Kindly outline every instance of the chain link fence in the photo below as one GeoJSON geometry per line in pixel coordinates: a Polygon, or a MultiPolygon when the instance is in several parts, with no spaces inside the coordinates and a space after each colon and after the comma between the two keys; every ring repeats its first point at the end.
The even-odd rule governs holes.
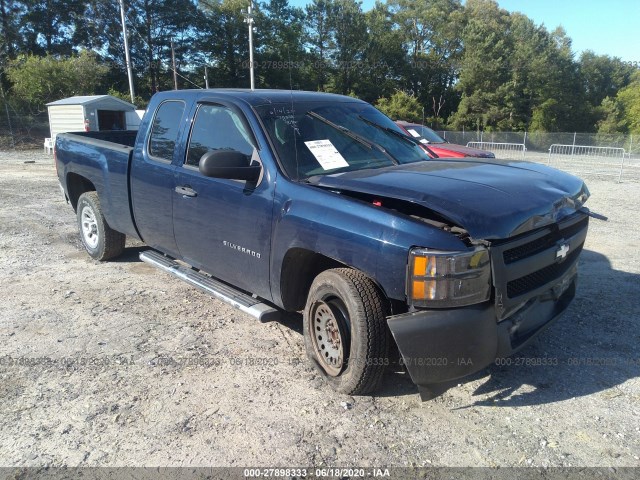
{"type": "Polygon", "coordinates": [[[48,116],[47,111],[35,112],[24,109],[17,109],[10,101],[4,102],[0,97],[0,150],[23,150],[39,148],[43,148],[44,144],[44,139],[50,136],[48,116]]]}
{"type": "Polygon", "coordinates": [[[582,176],[594,176],[613,177],[620,181],[629,180],[640,181],[640,135],[585,133],[510,132],[445,131],[436,132],[451,143],[471,146],[477,148],[493,151],[498,159],[524,160],[548,164],[557,168],[582,176]]]}
{"type": "Polygon", "coordinates": [[[487,132],[465,131],[438,131],[437,133],[451,143],[465,145],[470,142],[499,143],[524,144],[527,151],[548,153],[551,145],[576,145],[594,147],[601,147],[624,148],[627,154],[640,155],[640,135],[585,133],[576,133],[560,132],[556,133],[538,132],[487,132]]]}

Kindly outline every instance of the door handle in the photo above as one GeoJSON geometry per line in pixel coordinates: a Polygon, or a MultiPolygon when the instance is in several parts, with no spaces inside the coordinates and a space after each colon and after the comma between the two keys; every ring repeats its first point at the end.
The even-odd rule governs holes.
{"type": "Polygon", "coordinates": [[[177,186],[176,188],[175,186],[175,191],[179,194],[183,195],[183,197],[196,197],[198,193],[189,186],[177,186]]]}

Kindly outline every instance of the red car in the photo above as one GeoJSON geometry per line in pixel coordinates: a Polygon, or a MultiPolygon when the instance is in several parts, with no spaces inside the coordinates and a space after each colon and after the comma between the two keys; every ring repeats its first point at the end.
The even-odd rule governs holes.
{"type": "Polygon", "coordinates": [[[494,153],[487,151],[450,143],[442,138],[431,129],[423,125],[402,121],[394,122],[407,134],[418,140],[430,150],[440,157],[458,158],[465,157],[488,158],[495,158],[494,153]]]}

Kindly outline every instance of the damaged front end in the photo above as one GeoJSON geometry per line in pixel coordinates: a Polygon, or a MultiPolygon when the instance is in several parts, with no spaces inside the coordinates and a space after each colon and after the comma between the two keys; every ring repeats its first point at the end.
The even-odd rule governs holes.
{"type": "MultiPolygon", "coordinates": [[[[492,242],[487,249],[491,283],[490,294],[485,301],[459,308],[439,308],[437,301],[410,307],[409,312],[388,318],[388,324],[402,356],[402,360],[412,379],[418,386],[423,399],[430,399],[448,389],[453,381],[481,370],[499,358],[512,355],[561,315],[573,299],[576,289],[578,260],[586,238],[589,217],[586,213],[578,211],[560,221],[507,240],[492,242]]],[[[483,275],[471,269],[465,279],[474,278],[479,290],[483,292],[483,275]]],[[[411,290],[414,279],[409,266],[408,297],[410,303],[415,292],[411,290]]],[[[464,284],[453,276],[454,289],[464,284]]],[[[443,279],[448,277],[444,270],[443,279]]],[[[476,266],[481,268],[482,260],[476,266]]],[[[437,266],[432,273],[437,274],[437,266]]]]}
{"type": "Polygon", "coordinates": [[[407,257],[406,293],[406,311],[389,317],[387,322],[401,355],[401,360],[424,399],[432,398],[448,388],[458,379],[480,371],[498,358],[512,355],[563,313],[575,295],[577,279],[577,265],[586,237],[590,213],[583,205],[590,195],[583,181],[570,175],[543,166],[523,163],[497,164],[464,160],[457,161],[445,160],[398,166],[381,171],[353,172],[313,179],[315,185],[396,212],[455,235],[468,249],[461,251],[439,251],[424,245],[410,245],[407,257]]]}

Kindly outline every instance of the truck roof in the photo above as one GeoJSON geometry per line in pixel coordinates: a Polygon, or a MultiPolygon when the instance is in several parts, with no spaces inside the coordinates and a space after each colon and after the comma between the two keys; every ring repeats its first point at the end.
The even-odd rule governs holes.
{"type": "Polygon", "coordinates": [[[198,99],[206,98],[207,96],[220,97],[220,96],[242,100],[253,106],[277,103],[321,101],[344,102],[362,102],[361,100],[351,97],[329,93],[294,90],[264,89],[260,89],[252,90],[248,89],[226,88],[218,88],[214,89],[200,89],[174,90],[161,92],[155,95],[165,99],[183,99],[196,97],[198,99]]]}

